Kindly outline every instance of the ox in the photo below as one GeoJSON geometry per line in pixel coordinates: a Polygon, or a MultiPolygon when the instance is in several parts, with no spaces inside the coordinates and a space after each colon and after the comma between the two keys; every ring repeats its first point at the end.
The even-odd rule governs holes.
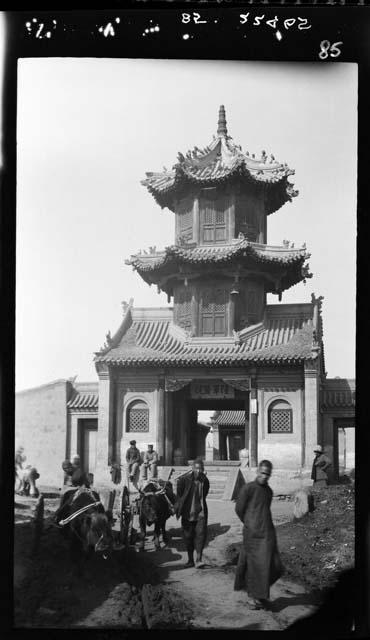
{"type": "Polygon", "coordinates": [[[168,543],[168,535],[165,529],[166,521],[174,512],[173,507],[175,500],[171,482],[162,483],[158,482],[149,482],[144,489],[140,491],[141,496],[139,500],[139,511],[140,537],[139,548],[143,550],[146,533],[146,526],[150,526],[154,523],[154,544],[157,551],[160,547],[159,537],[162,532],[164,545],[168,543]]]}
{"type": "Polygon", "coordinates": [[[71,557],[74,562],[77,561],[80,565],[81,559],[89,557],[94,552],[101,553],[106,560],[113,547],[113,539],[111,527],[111,523],[100,501],[98,493],[83,485],[77,489],[66,492],[62,498],[61,504],[56,514],[56,520],[58,524],[69,539],[71,544],[71,557]]]}

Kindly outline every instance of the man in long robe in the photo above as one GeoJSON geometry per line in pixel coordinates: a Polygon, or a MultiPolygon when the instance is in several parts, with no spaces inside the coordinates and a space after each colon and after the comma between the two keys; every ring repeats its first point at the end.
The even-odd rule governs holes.
{"type": "Polygon", "coordinates": [[[328,482],[328,474],[327,472],[331,466],[331,462],[327,455],[323,454],[323,449],[321,445],[316,445],[314,450],[315,456],[313,463],[312,468],[311,478],[315,487],[319,488],[327,486],[328,482]]]}
{"type": "Polygon", "coordinates": [[[250,599],[249,606],[254,609],[267,608],[270,594],[270,587],[282,575],[283,571],[277,545],[275,529],[273,524],[270,510],[273,493],[268,484],[272,469],[271,461],[264,460],[259,464],[256,479],[242,487],[238,496],[235,509],[238,516],[243,523],[243,546],[239,556],[234,585],[235,590],[246,588],[250,599]]]}

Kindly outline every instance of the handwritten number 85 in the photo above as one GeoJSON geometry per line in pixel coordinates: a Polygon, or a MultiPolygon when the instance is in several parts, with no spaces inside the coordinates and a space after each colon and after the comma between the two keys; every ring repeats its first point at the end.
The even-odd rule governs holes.
{"type": "Polygon", "coordinates": [[[320,44],[320,49],[319,56],[321,60],[327,59],[329,55],[333,58],[337,57],[341,54],[341,50],[339,49],[339,45],[343,45],[343,42],[336,42],[332,44],[327,40],[323,40],[320,44]]]}

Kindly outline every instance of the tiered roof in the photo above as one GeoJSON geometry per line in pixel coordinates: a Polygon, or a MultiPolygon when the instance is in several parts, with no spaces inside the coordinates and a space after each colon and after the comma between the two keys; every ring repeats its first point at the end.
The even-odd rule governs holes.
{"type": "Polygon", "coordinates": [[[174,211],[176,197],[192,185],[206,187],[215,186],[236,179],[259,186],[264,186],[266,199],[266,214],[272,213],[298,194],[293,185],[288,181],[288,177],[296,173],[285,164],[276,161],[272,154],[269,159],[263,150],[259,158],[247,151],[243,152],[241,146],[235,143],[228,134],[224,107],[220,106],[217,134],[211,143],[203,149],[196,147],[185,154],[178,153],[178,161],[170,171],[166,170],[162,172],[146,172],[147,178],[141,182],[154,197],[161,207],[167,207],[174,211]]]}
{"type": "Polygon", "coordinates": [[[313,322],[314,304],[267,305],[263,321],[239,332],[235,332],[233,337],[201,338],[190,337],[184,330],[175,325],[172,320],[172,308],[144,309],[135,309],[129,306],[120,328],[107,345],[96,354],[95,362],[104,362],[111,365],[119,365],[124,367],[180,365],[185,367],[206,365],[231,366],[241,366],[252,363],[284,363],[289,364],[317,358],[319,353],[315,345],[315,328],[313,322]]]}
{"type": "MultiPolygon", "coordinates": [[[[153,284],[161,277],[179,272],[179,267],[195,268],[200,265],[229,266],[234,262],[253,269],[257,266],[260,271],[274,269],[274,273],[278,274],[279,268],[284,274],[281,281],[281,289],[284,290],[305,279],[313,276],[309,271],[309,266],[305,264],[310,256],[305,247],[295,249],[287,245],[281,246],[272,246],[251,242],[243,237],[226,244],[217,245],[185,246],[173,245],[162,251],[154,251],[132,255],[125,263],[134,268],[148,284],[153,284]]],[[[271,291],[275,290],[272,284],[271,291]]]]}

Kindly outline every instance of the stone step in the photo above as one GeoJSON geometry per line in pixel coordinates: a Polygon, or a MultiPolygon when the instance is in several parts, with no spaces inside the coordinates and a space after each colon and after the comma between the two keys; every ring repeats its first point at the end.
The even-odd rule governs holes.
{"type": "Polygon", "coordinates": [[[207,475],[211,473],[218,472],[222,472],[229,473],[233,467],[213,466],[215,467],[205,467],[205,472],[206,470],[207,475]]]}

